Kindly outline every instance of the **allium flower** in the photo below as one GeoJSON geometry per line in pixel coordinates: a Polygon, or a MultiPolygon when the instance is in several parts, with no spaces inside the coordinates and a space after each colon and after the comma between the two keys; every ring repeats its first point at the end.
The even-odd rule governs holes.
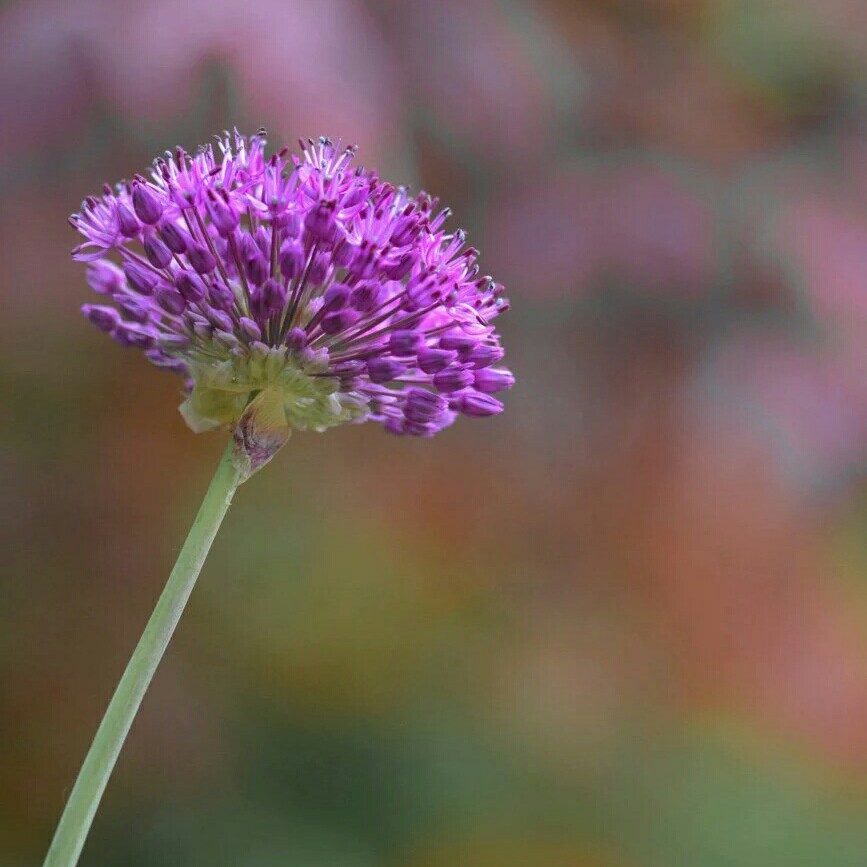
{"type": "Polygon", "coordinates": [[[487,417],[503,410],[493,394],[513,385],[513,375],[498,365],[504,354],[491,320],[508,307],[501,285],[479,272],[476,249],[465,247],[465,233],[444,228],[449,211],[424,192],[414,197],[367,170],[351,167],[355,151],[326,140],[300,142],[300,158],[283,150],[267,158],[264,130],[250,137],[227,134],[192,157],[180,148],[155,161],[150,180],[140,175],[85,201],[69,221],[86,239],[72,254],[88,264],[88,284],[109,303],[83,305],[88,320],[123,345],[141,349],[153,364],[184,376],[188,394],[180,410],[193,431],[235,426],[253,446],[275,450],[293,428],[320,430],[345,422],[378,421],[391,433],[428,437],[452,423],[458,414],[487,417]]]}
{"type": "Polygon", "coordinates": [[[86,318],[123,345],[141,349],[152,363],[183,376],[188,394],[180,410],[193,431],[230,427],[232,436],[156,607],[111,700],[68,799],[43,867],[75,867],[97,808],[127,734],[238,486],[268,461],[287,440],[292,428],[322,430],[345,422],[378,421],[393,433],[428,437],[452,423],[457,415],[490,416],[503,410],[495,394],[513,385],[512,373],[498,365],[504,355],[491,320],[509,306],[498,283],[478,275],[475,249],[465,249],[465,233],[444,230],[448,212],[424,193],[413,198],[367,171],[350,167],[355,152],[323,139],[301,143],[301,158],[284,151],[266,158],[264,130],[249,138],[229,133],[191,158],[180,148],[155,161],[150,181],[141,175],[86,200],[69,221],[86,239],[72,254],[88,264],[88,284],[106,303],[83,305],[86,318]]]}

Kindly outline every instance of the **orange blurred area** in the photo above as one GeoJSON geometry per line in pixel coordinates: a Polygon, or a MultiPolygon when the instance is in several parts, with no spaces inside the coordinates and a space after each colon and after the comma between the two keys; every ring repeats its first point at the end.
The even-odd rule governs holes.
{"type": "Polygon", "coordinates": [[[326,134],[359,144],[359,162],[443,199],[513,303],[501,326],[516,385],[496,419],[464,419],[429,442],[391,437],[370,425],[296,435],[269,467],[241,488],[112,778],[81,864],[347,867],[537,867],[789,867],[859,867],[867,862],[867,107],[866,7],[856,0],[319,0],[151,0],[12,0],[0,6],[0,383],[3,394],[0,506],[7,553],[0,591],[0,867],[39,863],[97,724],[167,575],[224,443],[219,434],[190,434],[177,412],[179,382],[105,339],[78,313],[89,294],[65,217],[105,182],[130,176],[176,143],[191,150],[225,128],[267,126],[273,144],[326,134]]]}

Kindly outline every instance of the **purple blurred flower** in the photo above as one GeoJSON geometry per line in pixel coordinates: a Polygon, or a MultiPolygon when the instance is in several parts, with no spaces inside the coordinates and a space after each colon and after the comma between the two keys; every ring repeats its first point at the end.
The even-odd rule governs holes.
{"type": "Polygon", "coordinates": [[[185,375],[190,393],[181,410],[194,431],[236,424],[251,402],[268,393],[287,427],[322,429],[349,421],[379,420],[391,432],[428,436],[451,424],[459,413],[478,417],[502,411],[502,405],[488,394],[508,388],[515,382],[508,370],[490,367],[504,356],[492,319],[509,307],[500,285],[479,273],[476,250],[465,247],[465,233],[443,229],[448,212],[424,192],[415,197],[380,180],[375,172],[350,167],[355,152],[323,139],[301,143],[301,158],[283,151],[267,158],[263,130],[251,137],[225,134],[218,151],[209,145],[192,158],[180,148],[157,160],[150,181],[142,176],[85,200],[69,221],[86,239],[73,252],[76,259],[89,262],[90,282],[108,304],[83,306],[88,319],[123,345],[141,348],[154,364],[185,375]]]}
{"type": "Polygon", "coordinates": [[[845,352],[841,347],[808,345],[776,336],[741,331],[734,333],[716,355],[710,359],[697,384],[704,412],[709,405],[716,411],[737,419],[741,427],[767,443],[781,470],[795,482],[821,486],[838,483],[862,465],[867,437],[867,388],[863,378],[864,352],[845,352]]]}
{"type": "Polygon", "coordinates": [[[0,4],[0,99],[5,115],[0,131],[0,151],[20,153],[51,135],[74,134],[107,106],[127,117],[165,118],[188,108],[208,64],[217,63],[230,71],[251,117],[267,119],[283,128],[330,128],[339,124],[351,129],[366,151],[377,155],[394,146],[394,130],[401,125],[400,80],[386,45],[368,9],[356,0],[322,0],[316,3],[288,3],[283,0],[260,0],[252,10],[231,0],[75,0],[29,0],[25,3],[0,4]]]}
{"type": "Polygon", "coordinates": [[[718,251],[714,235],[717,230],[716,215],[694,187],[703,188],[705,178],[685,178],[643,161],[584,167],[561,165],[542,179],[526,173],[521,186],[505,187],[505,195],[492,207],[487,237],[492,255],[511,283],[526,285],[539,295],[574,297],[606,285],[628,286],[634,291],[689,300],[706,292],[716,272],[718,251]]]}
{"type": "Polygon", "coordinates": [[[864,200],[845,191],[831,189],[814,181],[810,185],[802,175],[791,183],[791,188],[775,191],[779,205],[771,231],[767,233],[767,255],[773,261],[783,261],[798,278],[799,288],[803,289],[811,311],[819,321],[841,339],[862,344],[867,336],[867,223],[864,200]]]}
{"type": "Polygon", "coordinates": [[[419,0],[393,0],[388,5],[389,19],[400,38],[395,40],[395,49],[419,107],[431,112],[437,118],[437,128],[443,125],[489,159],[494,158],[513,163],[543,148],[559,122],[569,122],[577,114],[580,88],[574,57],[561,32],[540,14],[538,19],[545,46],[542,52],[531,29],[514,23],[508,9],[494,0],[440,0],[436,3],[419,0]],[[553,74],[558,76],[558,88],[551,88],[545,78],[553,74]]]}

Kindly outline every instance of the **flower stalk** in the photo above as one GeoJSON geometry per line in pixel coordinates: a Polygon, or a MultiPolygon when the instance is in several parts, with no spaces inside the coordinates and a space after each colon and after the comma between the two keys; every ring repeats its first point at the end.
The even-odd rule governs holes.
{"type": "Polygon", "coordinates": [[[230,439],[171,574],[110,702],[71,792],[45,860],[44,867],[72,867],[76,865],[104,790],[139,707],[185,607],[215,537],[238,486],[244,479],[243,467],[239,466],[236,442],[230,439]]]}
{"type": "Polygon", "coordinates": [[[504,406],[494,395],[514,385],[513,373],[499,365],[505,355],[493,319],[510,308],[502,285],[480,273],[477,249],[465,246],[466,232],[444,227],[450,213],[433,197],[384,182],[374,170],[350,167],[356,151],[324,138],[299,142],[300,156],[283,149],[267,157],[265,131],[249,136],[227,133],[192,156],[179,147],[154,161],[150,179],[140,175],[87,197],[69,221],[85,240],[72,251],[75,259],[88,263],[87,282],[105,303],[83,305],[87,319],[122,345],[140,350],[153,365],[182,376],[186,397],[179,410],[192,431],[230,430],[233,434],[173,571],[111,701],[71,793],[45,862],[45,867],[75,867],[101,797],[137,711],[174,630],[237,487],[270,460],[295,430],[323,431],[336,425],[374,421],[397,436],[430,437],[452,424],[459,415],[478,418],[500,414],[504,406]]]}

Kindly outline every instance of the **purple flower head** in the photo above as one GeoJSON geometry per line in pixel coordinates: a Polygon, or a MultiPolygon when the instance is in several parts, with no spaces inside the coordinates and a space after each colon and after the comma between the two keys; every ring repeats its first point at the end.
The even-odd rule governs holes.
{"type": "Polygon", "coordinates": [[[138,176],[85,201],[70,221],[85,239],[72,253],[77,260],[88,262],[88,281],[104,303],[82,307],[88,319],[123,345],[142,349],[156,366],[182,374],[190,392],[180,410],[194,431],[238,425],[250,406],[267,399],[270,411],[291,427],[321,430],[339,423],[374,420],[393,433],[429,436],[452,423],[459,413],[473,418],[499,413],[503,405],[490,394],[510,387],[515,379],[500,364],[504,355],[492,320],[509,306],[498,283],[479,274],[476,250],[465,247],[465,233],[444,227],[449,213],[425,193],[414,196],[381,180],[375,172],[351,167],[356,150],[325,140],[300,142],[300,156],[283,151],[267,158],[264,130],[250,137],[229,133],[190,156],[181,147],[156,160],[150,178],[138,176]]]}

